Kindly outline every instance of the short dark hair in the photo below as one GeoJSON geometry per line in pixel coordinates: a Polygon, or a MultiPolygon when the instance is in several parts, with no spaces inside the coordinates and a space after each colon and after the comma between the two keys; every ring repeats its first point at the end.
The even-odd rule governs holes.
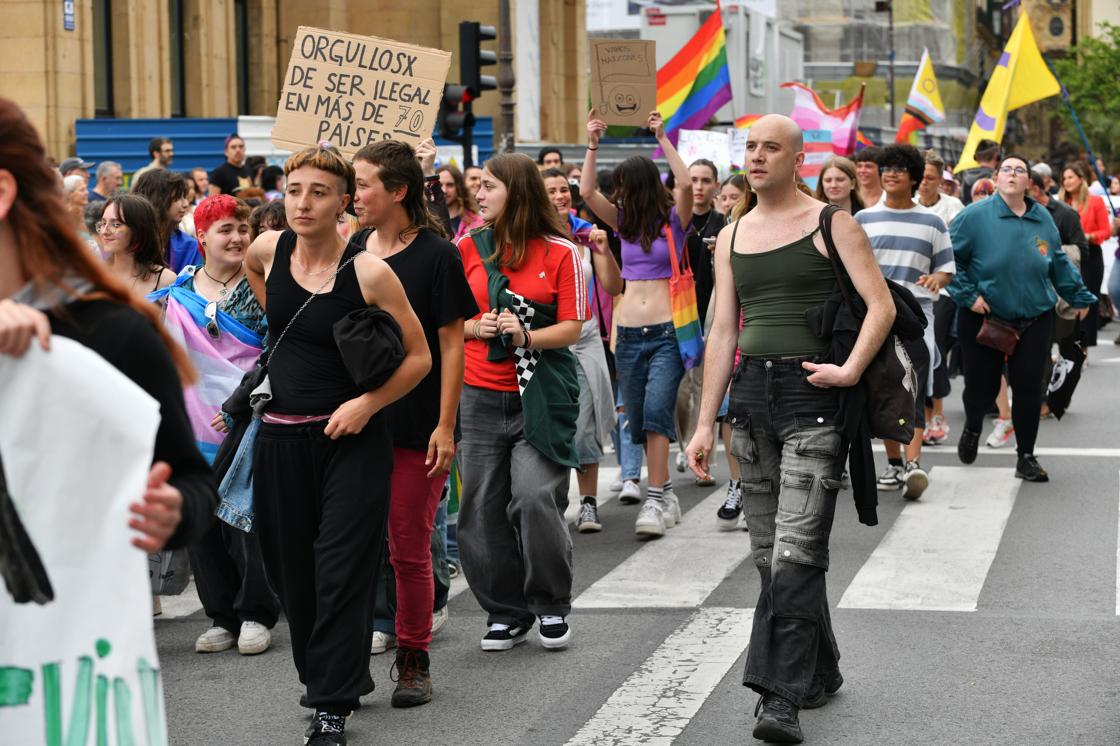
{"type": "Polygon", "coordinates": [[[148,152],[150,156],[154,157],[161,152],[163,144],[171,143],[170,138],[164,137],[155,137],[150,140],[148,144],[148,152]]]}
{"type": "Polygon", "coordinates": [[[981,139],[977,144],[974,155],[974,159],[978,161],[983,160],[989,160],[993,158],[999,159],[1000,155],[1000,144],[992,140],[986,139],[981,139]]]}
{"type": "Polygon", "coordinates": [[[881,148],[876,161],[881,169],[888,166],[903,167],[911,178],[911,197],[915,192],[924,175],[925,167],[925,160],[921,153],[916,147],[906,144],[892,143],[881,148]]]}
{"type": "MultiPolygon", "coordinates": [[[[406,143],[390,140],[382,140],[365,146],[354,155],[353,162],[364,161],[377,168],[377,175],[386,191],[393,191],[404,187],[405,195],[400,204],[409,218],[410,225],[402,234],[414,229],[418,232],[426,229],[442,238],[447,238],[442,224],[428,209],[425,193],[425,178],[413,147],[406,143]]],[[[461,173],[456,181],[457,188],[463,184],[461,173]]]]}
{"type": "Polygon", "coordinates": [[[249,219],[251,237],[255,239],[263,230],[286,230],[288,226],[284,201],[277,199],[254,208],[250,214],[249,219]]]}
{"type": "Polygon", "coordinates": [[[567,175],[560,169],[551,167],[541,172],[542,179],[553,178],[563,178],[567,182],[567,175]]]}
{"type": "Polygon", "coordinates": [[[563,153],[559,148],[551,146],[547,146],[540,149],[538,153],[537,162],[538,165],[543,165],[545,157],[551,153],[557,153],[560,157],[561,161],[563,161],[563,153]]]}
{"type": "Polygon", "coordinates": [[[1032,172],[1031,163],[1026,156],[1021,154],[1012,152],[1012,153],[1003,154],[998,163],[997,168],[1007,161],[1012,159],[1021,161],[1030,173],[1032,172]]]}
{"type": "Polygon", "coordinates": [[[262,170],[260,178],[260,186],[265,192],[272,191],[276,191],[280,179],[284,176],[283,168],[273,165],[268,165],[262,170]]]}
{"type": "Polygon", "coordinates": [[[856,151],[852,156],[851,160],[856,163],[872,161],[873,162],[878,162],[878,159],[881,148],[877,146],[871,146],[856,151]]]}
{"type": "Polygon", "coordinates": [[[1045,179],[1041,174],[1030,168],[1029,173],[1029,177],[1032,184],[1041,190],[1045,190],[1045,179]]]}
{"type": "Polygon", "coordinates": [[[711,170],[714,182],[719,182],[719,175],[718,168],[711,160],[704,158],[698,158],[689,165],[689,169],[696,166],[704,166],[711,170]]]}

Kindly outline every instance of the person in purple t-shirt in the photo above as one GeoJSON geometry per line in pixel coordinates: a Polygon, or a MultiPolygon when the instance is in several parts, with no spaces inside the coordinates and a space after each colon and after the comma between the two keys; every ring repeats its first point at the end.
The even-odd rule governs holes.
{"type": "MultiPolygon", "coordinates": [[[[659,537],[681,520],[680,508],[669,478],[669,444],[676,440],[675,405],[678,387],[684,372],[673,323],[669,285],[674,261],[679,261],[686,240],[683,227],[692,221],[693,195],[688,168],[666,134],[661,114],[651,111],[648,124],[671,167],[679,187],[675,204],[673,194],[663,185],[656,164],[644,156],[629,157],[615,168],[614,204],[597,189],[595,150],[607,125],[592,108],[587,126],[589,142],[581,176],[580,193],[589,208],[620,235],[622,250],[622,278],[627,282],[623,301],[614,312],[617,324],[616,367],[633,443],[644,443],[648,468],[647,498],[636,519],[635,534],[649,538],[659,537]]],[[[627,498],[625,491],[619,501],[638,502],[636,497],[627,498]]]]}

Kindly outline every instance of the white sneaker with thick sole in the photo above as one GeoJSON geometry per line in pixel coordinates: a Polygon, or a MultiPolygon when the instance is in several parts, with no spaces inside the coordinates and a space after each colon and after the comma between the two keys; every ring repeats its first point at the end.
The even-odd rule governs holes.
{"type": "Polygon", "coordinates": [[[246,621],[241,624],[240,632],[237,642],[239,653],[243,655],[255,655],[265,652],[271,645],[271,631],[262,624],[251,621],[246,621]]]}
{"type": "Polygon", "coordinates": [[[672,491],[663,493],[663,513],[665,526],[667,529],[672,528],[681,522],[682,516],[678,498],[672,491]]]}
{"type": "Polygon", "coordinates": [[[919,463],[914,460],[906,464],[904,475],[904,487],[903,498],[909,500],[917,500],[927,488],[929,484],[929,476],[927,472],[920,467],[919,463]]]}
{"type": "Polygon", "coordinates": [[[635,504],[641,501],[641,490],[638,482],[631,480],[625,480],[619,494],[619,502],[623,504],[635,504]]]}
{"type": "Polygon", "coordinates": [[[383,654],[389,650],[397,647],[397,642],[396,635],[379,631],[374,631],[371,646],[371,655],[376,655],[383,654]]]}
{"type": "Polygon", "coordinates": [[[446,605],[443,608],[433,613],[431,633],[433,637],[445,627],[449,619],[449,611],[446,605]]]}
{"type": "Polygon", "coordinates": [[[986,441],[986,445],[991,448],[1002,448],[1008,446],[1014,436],[1014,427],[1010,419],[1003,419],[997,418],[995,421],[994,429],[986,441]]]}
{"type": "Polygon", "coordinates": [[[619,493],[623,489],[624,483],[622,479],[618,478],[611,482],[608,488],[609,491],[613,493],[619,493]]]}
{"type": "Polygon", "coordinates": [[[197,638],[195,645],[196,652],[201,653],[212,653],[225,651],[233,647],[237,642],[238,638],[229,631],[219,626],[213,626],[197,638]]]}
{"type": "Polygon", "coordinates": [[[656,537],[664,536],[666,528],[662,503],[652,499],[647,499],[640,510],[635,523],[635,534],[639,536],[656,537]]]}

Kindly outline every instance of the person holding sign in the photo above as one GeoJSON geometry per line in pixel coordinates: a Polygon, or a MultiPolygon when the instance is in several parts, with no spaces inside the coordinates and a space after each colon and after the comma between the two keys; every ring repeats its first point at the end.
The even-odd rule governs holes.
{"type": "MultiPolygon", "coordinates": [[[[393,441],[392,495],[389,513],[389,553],[396,585],[396,666],[399,677],[390,703],[396,708],[429,703],[432,693],[428,651],[432,636],[434,582],[430,538],[443,489],[460,434],[457,418],[464,368],[464,320],[478,314],[478,308],[467,284],[459,252],[445,239],[442,224],[428,211],[423,172],[415,150],[407,144],[389,140],[361,148],[353,158],[356,175],[355,210],[363,229],[351,241],[384,261],[400,280],[409,302],[418,316],[432,360],[432,370],[412,391],[386,409],[393,441]]],[[[434,142],[426,141],[425,153],[435,156],[434,142]]]]}
{"type": "Polygon", "coordinates": [[[685,228],[692,221],[693,191],[689,171],[666,134],[661,114],[653,110],[647,122],[670,164],[678,185],[676,201],[662,183],[656,164],[645,156],[631,156],[614,169],[614,204],[597,189],[596,150],[607,125],[592,108],[587,126],[589,141],[582,171],[580,192],[590,209],[620,235],[622,243],[622,277],[627,283],[623,300],[615,311],[617,323],[616,367],[634,443],[644,443],[649,477],[646,500],[636,520],[635,534],[656,539],[681,520],[680,508],[669,478],[669,444],[676,440],[675,409],[678,388],[685,371],[678,346],[672,316],[669,281],[685,247],[685,228]]]}
{"type": "Polygon", "coordinates": [[[489,629],[481,641],[483,651],[505,651],[524,641],[535,620],[539,620],[539,640],[545,649],[564,649],[572,637],[566,618],[571,610],[572,542],[565,518],[570,470],[579,466],[574,444],[579,406],[576,359],[568,348],[578,341],[589,309],[579,252],[566,237],[567,226],[550,203],[536,163],[524,154],[499,155],[486,163],[478,198],[485,225],[457,242],[475,302],[486,311],[466,322],[465,383],[461,399],[463,437],[458,460],[462,476],[462,497],[458,533],[463,570],[481,607],[487,612],[489,629]]]}
{"type": "Polygon", "coordinates": [[[384,408],[407,393],[428,373],[431,361],[422,329],[394,272],[380,259],[349,243],[336,232],[336,224],[351,200],[355,185],[354,168],[334,149],[325,144],[296,153],[285,163],[285,206],[291,229],[263,234],[251,244],[245,263],[249,283],[265,310],[272,339],[267,367],[272,396],[257,437],[253,468],[254,504],[265,566],[288,620],[294,663],[307,690],[304,702],[317,711],[307,735],[314,746],[345,744],[345,718],[359,706],[359,697],[374,687],[367,668],[371,637],[371,591],[381,556],[389,506],[392,442],[384,408]],[[335,323],[375,304],[399,324],[404,356],[398,368],[376,389],[366,391],[355,382],[334,338],[335,323]]]}

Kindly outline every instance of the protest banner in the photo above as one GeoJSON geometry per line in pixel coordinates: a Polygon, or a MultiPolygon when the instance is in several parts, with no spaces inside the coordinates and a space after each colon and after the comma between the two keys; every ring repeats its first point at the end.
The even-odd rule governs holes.
{"type": "Polygon", "coordinates": [[[590,39],[592,83],[592,102],[602,120],[609,125],[622,125],[645,128],[650,112],[656,108],[657,95],[655,42],[625,39],[590,39]]]}
{"type": "Polygon", "coordinates": [[[272,142],[279,148],[295,151],[314,145],[321,141],[330,141],[348,158],[364,146],[383,139],[393,139],[415,145],[431,135],[436,122],[452,53],[375,37],[361,36],[300,26],[297,32],[279,100],[276,121],[272,131],[272,142]]]}
{"type": "Polygon", "coordinates": [[[731,168],[730,143],[730,137],[728,133],[723,131],[699,130],[682,130],[679,133],[677,149],[685,164],[690,165],[698,159],[706,159],[712,161],[718,168],[721,181],[729,176],[731,168]]]}
{"type": "Polygon", "coordinates": [[[743,128],[730,128],[727,130],[729,138],[729,155],[731,164],[733,169],[741,169],[746,167],[746,147],[750,126],[743,128]]]}
{"type": "Polygon", "coordinates": [[[146,554],[130,544],[129,504],[139,500],[146,486],[160,417],[158,403],[100,356],[75,341],[55,335],[49,353],[34,345],[21,359],[0,354],[0,576],[0,731],[6,744],[124,744],[164,746],[167,742],[163,695],[151,616],[152,611],[146,554]]]}
{"type": "Polygon", "coordinates": [[[803,133],[805,160],[800,172],[801,177],[811,189],[815,190],[824,164],[834,156],[833,145],[833,130],[821,129],[819,130],[805,130],[803,133]]]}

